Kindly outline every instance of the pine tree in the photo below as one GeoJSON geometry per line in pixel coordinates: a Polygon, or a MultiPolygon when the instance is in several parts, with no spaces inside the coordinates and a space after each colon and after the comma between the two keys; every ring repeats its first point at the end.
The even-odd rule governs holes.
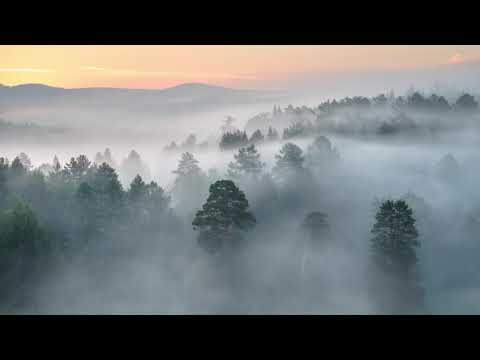
{"type": "Polygon", "coordinates": [[[249,210],[249,204],[243,192],[230,180],[219,180],[210,186],[209,190],[210,194],[206,202],[197,213],[192,223],[194,230],[199,230],[200,232],[198,239],[200,246],[209,252],[214,253],[218,251],[225,245],[235,243],[242,238],[241,232],[246,231],[255,226],[256,220],[254,216],[249,210]]]}
{"type": "Polygon", "coordinates": [[[279,136],[277,130],[275,129],[270,126],[268,129],[267,138],[267,140],[271,142],[276,141],[278,140],[279,136]]]}
{"type": "Polygon", "coordinates": [[[205,196],[208,189],[208,185],[206,176],[198,165],[199,163],[191,153],[187,152],[183,153],[176,170],[172,172],[177,175],[175,179],[172,191],[172,196],[177,213],[186,218],[191,218],[193,209],[197,208],[201,203],[205,196]]]}
{"type": "Polygon", "coordinates": [[[89,169],[90,169],[91,163],[85,155],[81,155],[76,158],[72,157],[69,163],[65,164],[64,169],[66,174],[69,179],[78,184],[83,181],[88,173],[89,169]]]}
{"type": "Polygon", "coordinates": [[[302,172],[303,168],[304,159],[303,152],[300,147],[292,143],[287,143],[280,150],[279,154],[275,155],[276,161],[273,171],[276,175],[282,177],[297,173],[302,172]]]}
{"type": "Polygon", "coordinates": [[[26,174],[27,172],[27,170],[22,163],[19,157],[17,156],[12,162],[10,166],[11,173],[13,176],[14,177],[20,177],[26,174]]]}
{"type": "Polygon", "coordinates": [[[252,144],[256,144],[260,143],[264,141],[264,136],[260,130],[258,129],[251,135],[250,139],[250,143],[252,144]]]}
{"type": "Polygon", "coordinates": [[[376,221],[371,231],[373,235],[370,241],[374,262],[384,279],[384,283],[379,290],[381,297],[385,295],[387,311],[395,312],[415,312],[423,310],[423,295],[418,279],[416,250],[420,245],[412,209],[402,200],[386,200],[381,205],[375,217],[376,221]]]}
{"type": "Polygon", "coordinates": [[[199,162],[195,158],[190,152],[183,153],[176,170],[173,171],[173,173],[177,174],[177,181],[183,178],[197,175],[202,171],[198,165],[199,162]]]}
{"type": "Polygon", "coordinates": [[[239,149],[238,154],[234,154],[235,161],[229,163],[227,173],[229,177],[234,178],[238,178],[242,176],[249,176],[256,177],[260,175],[265,165],[260,159],[260,155],[253,144],[247,147],[239,149]]]}

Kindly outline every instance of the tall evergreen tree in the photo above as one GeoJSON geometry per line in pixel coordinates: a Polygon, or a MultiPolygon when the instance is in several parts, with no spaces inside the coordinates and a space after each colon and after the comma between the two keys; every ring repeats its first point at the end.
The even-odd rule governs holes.
{"type": "Polygon", "coordinates": [[[206,194],[208,187],[206,176],[199,166],[198,161],[191,153],[187,152],[183,153],[176,170],[172,172],[177,175],[175,179],[172,191],[172,196],[177,212],[185,218],[191,218],[193,209],[197,208],[201,203],[206,194]]]}
{"type": "Polygon", "coordinates": [[[404,200],[386,200],[381,204],[375,217],[376,221],[372,229],[371,247],[374,262],[381,276],[380,286],[377,293],[382,299],[381,307],[388,312],[401,313],[415,313],[424,310],[423,297],[423,291],[420,286],[418,274],[416,249],[420,246],[418,235],[412,210],[404,200]]]}
{"type": "Polygon", "coordinates": [[[262,170],[264,169],[265,165],[260,159],[260,155],[254,145],[247,146],[249,147],[239,149],[238,154],[234,154],[235,161],[229,163],[227,172],[228,176],[235,179],[243,176],[256,177],[261,174],[262,170]]]}
{"type": "Polygon", "coordinates": [[[65,172],[67,177],[73,182],[77,184],[85,180],[85,176],[86,177],[91,166],[90,160],[84,155],[80,155],[76,158],[72,157],[70,162],[66,163],[64,167],[65,172]]]}
{"type": "Polygon", "coordinates": [[[200,246],[209,252],[214,253],[218,251],[225,245],[235,243],[242,238],[241,233],[255,226],[256,220],[254,216],[249,210],[249,204],[243,192],[231,180],[219,180],[210,186],[210,194],[206,202],[197,213],[192,223],[194,230],[200,230],[198,239],[200,246]]]}
{"type": "Polygon", "coordinates": [[[282,177],[297,173],[302,171],[305,158],[304,158],[302,149],[296,145],[292,143],[287,143],[280,149],[279,154],[275,155],[276,161],[273,171],[277,176],[282,177]]]}
{"type": "Polygon", "coordinates": [[[250,141],[251,144],[256,144],[260,143],[264,141],[264,136],[260,130],[258,128],[251,136],[249,141],[250,141]]]}
{"type": "Polygon", "coordinates": [[[279,139],[279,135],[276,129],[275,129],[270,126],[268,129],[267,136],[267,140],[271,142],[277,141],[279,139]]]}

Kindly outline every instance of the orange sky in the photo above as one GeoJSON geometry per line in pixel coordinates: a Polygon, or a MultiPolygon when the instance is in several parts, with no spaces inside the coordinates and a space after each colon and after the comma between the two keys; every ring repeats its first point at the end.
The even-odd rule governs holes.
{"type": "Polygon", "coordinates": [[[25,83],[38,83],[69,88],[89,87],[162,88],[188,82],[199,82],[241,88],[272,88],[278,80],[283,81],[300,76],[304,77],[310,74],[335,73],[364,70],[415,68],[426,68],[480,59],[480,46],[277,46],[237,46],[0,46],[0,84],[15,85],[25,83]]]}

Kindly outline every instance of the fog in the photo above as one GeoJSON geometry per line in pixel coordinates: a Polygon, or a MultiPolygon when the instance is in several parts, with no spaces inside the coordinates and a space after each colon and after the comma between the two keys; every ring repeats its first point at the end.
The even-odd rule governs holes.
{"type": "MultiPolygon", "coordinates": [[[[12,107],[2,112],[1,119],[12,124],[1,136],[0,156],[12,160],[22,152],[29,156],[33,169],[50,163],[56,155],[62,167],[73,157],[84,154],[92,161],[108,147],[125,193],[136,174],[123,165],[132,150],[139,154],[145,169],[144,182],[155,181],[170,199],[168,206],[152,223],[128,225],[133,216],[115,218],[83,243],[81,230],[67,229],[61,213],[71,211],[55,198],[56,185],[48,185],[47,200],[40,201],[18,182],[10,186],[27,200],[41,223],[68,233],[68,251],[57,253],[46,268],[31,277],[14,277],[8,284],[10,293],[2,303],[2,313],[109,314],[377,314],[390,312],[378,306],[376,299],[383,292],[371,259],[371,231],[379,204],[386,199],[404,199],[413,210],[420,246],[417,250],[419,281],[424,291],[425,312],[435,314],[480,313],[479,261],[480,199],[478,188],[480,152],[479,109],[469,112],[408,109],[399,111],[386,108],[366,110],[355,104],[348,108],[316,113],[316,106],[331,97],[319,98],[314,108],[294,111],[275,117],[271,109],[280,104],[284,114],[290,102],[294,107],[313,106],[299,98],[284,98],[204,107],[200,110],[162,114],[161,110],[138,112],[102,105],[62,108],[58,105],[41,104],[29,109],[12,107]],[[232,116],[231,126],[252,135],[251,129],[278,124],[279,140],[254,143],[265,166],[259,178],[238,177],[233,181],[244,192],[257,225],[243,234],[241,245],[224,244],[220,251],[211,254],[198,245],[199,231],[192,229],[192,221],[207,199],[210,185],[217,180],[229,178],[227,170],[240,146],[221,149],[219,144],[226,117],[232,116]],[[276,156],[287,142],[302,148],[306,171],[283,176],[275,175],[276,156]],[[302,225],[307,214],[318,211],[327,215],[328,231],[319,245],[312,245],[302,225]],[[202,175],[180,187],[176,170],[183,152],[193,153],[202,175]],[[312,164],[309,149],[318,136],[326,136],[332,147],[320,161],[312,164]],[[307,124],[311,114],[314,126],[298,136],[282,137],[282,130],[298,120],[307,124]],[[380,125],[399,113],[415,122],[413,127],[405,120],[391,120],[395,129],[382,134],[380,125]],[[263,123],[250,120],[260,113],[268,113],[263,123]],[[189,134],[196,135],[196,144],[186,146],[189,134]],[[179,147],[175,150],[164,149],[173,141],[179,147]]],[[[9,210],[10,203],[2,197],[1,210],[9,210]]]]}

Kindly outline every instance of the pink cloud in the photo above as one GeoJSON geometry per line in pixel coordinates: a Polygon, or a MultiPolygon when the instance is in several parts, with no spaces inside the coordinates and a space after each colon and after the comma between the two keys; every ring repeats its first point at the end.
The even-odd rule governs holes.
{"type": "Polygon", "coordinates": [[[448,59],[448,64],[454,64],[452,65],[464,63],[465,60],[464,59],[462,55],[458,53],[457,53],[448,59]]]}

